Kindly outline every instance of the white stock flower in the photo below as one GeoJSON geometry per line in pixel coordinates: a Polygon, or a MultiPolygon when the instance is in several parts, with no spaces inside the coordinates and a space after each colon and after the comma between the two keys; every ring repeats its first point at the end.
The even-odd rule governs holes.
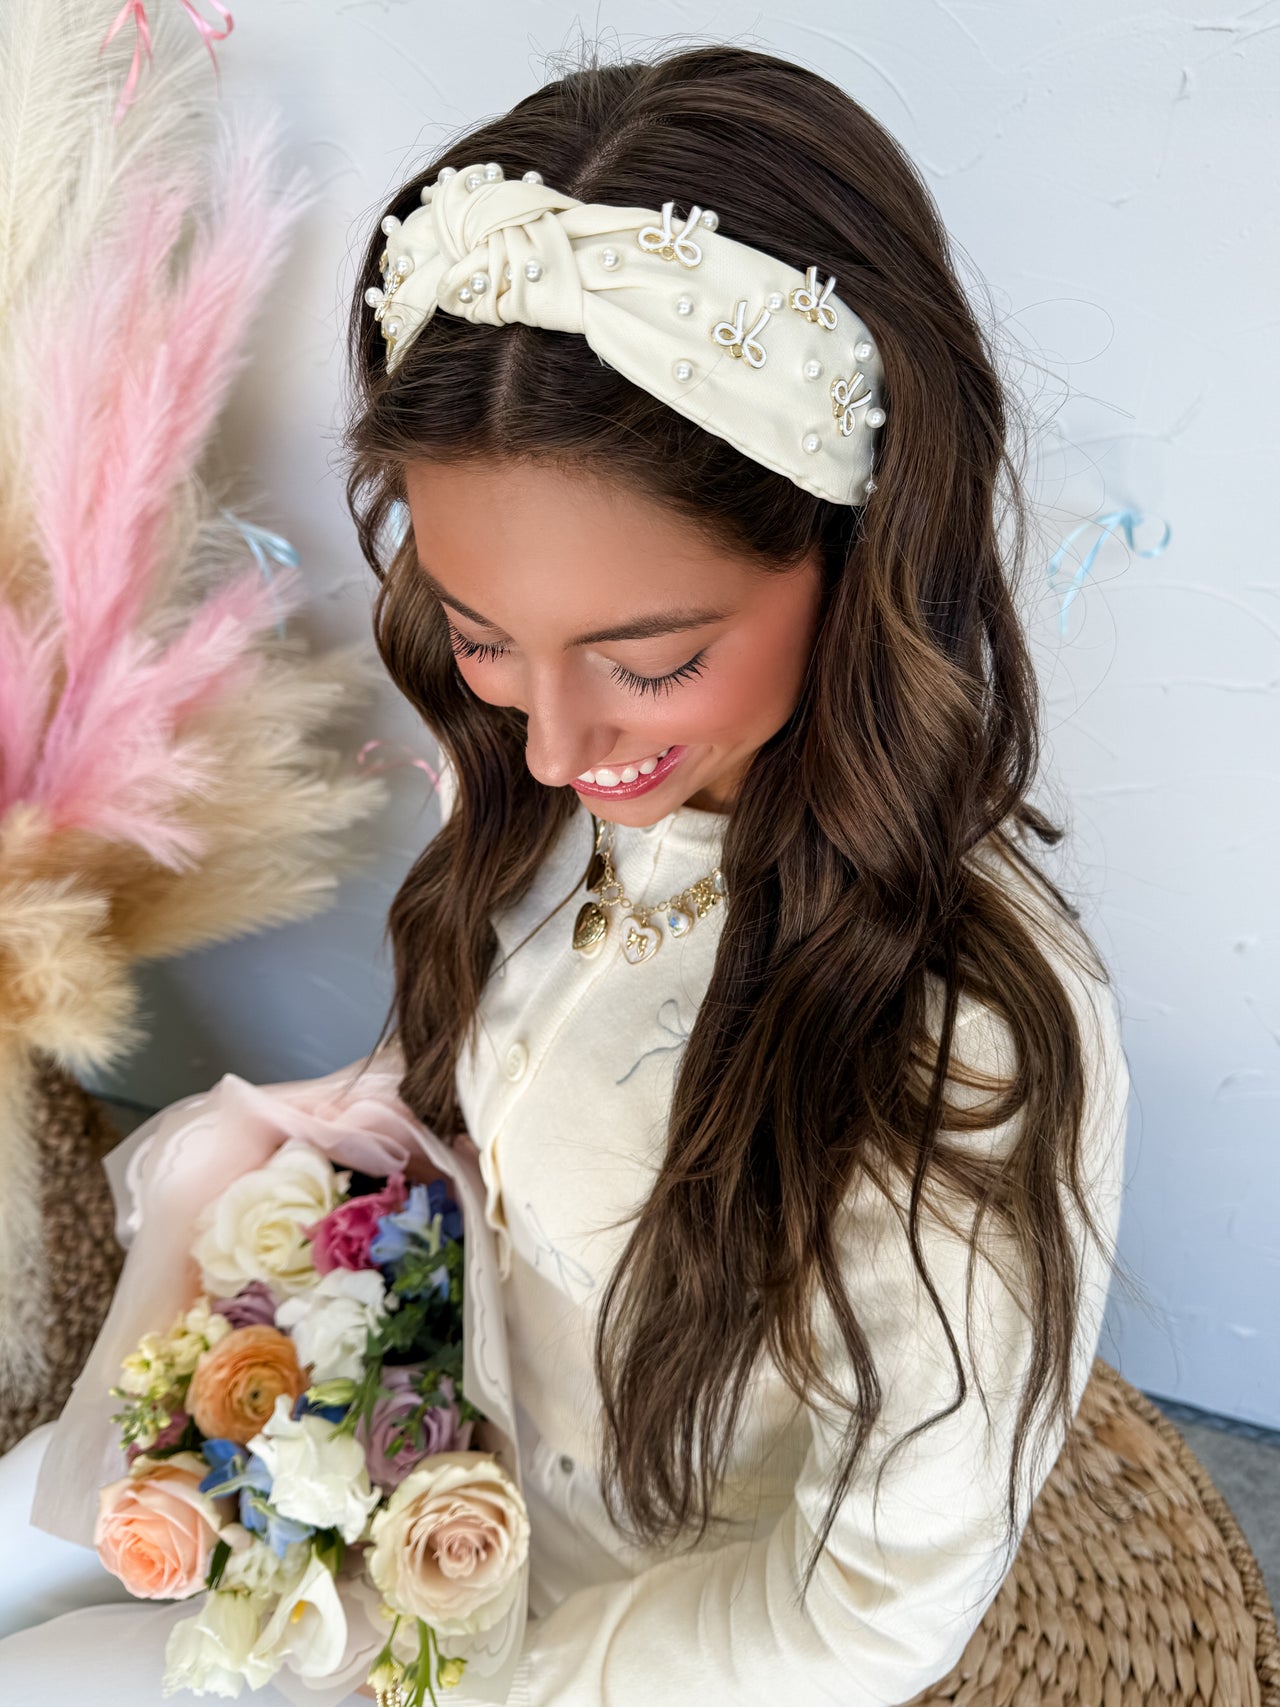
{"type": "Polygon", "coordinates": [[[233,1549],[226,1561],[218,1590],[238,1592],[262,1602],[281,1593],[303,1576],[310,1553],[310,1541],[289,1543],[282,1558],[271,1547],[240,1524],[233,1522],[224,1526],[219,1537],[233,1549]]]}
{"type": "Polygon", "coordinates": [[[303,1678],[319,1679],[330,1675],[341,1664],[346,1651],[348,1631],[346,1612],[330,1570],[313,1555],[301,1579],[283,1595],[263,1629],[254,1650],[254,1658],[275,1670],[283,1664],[303,1678]]]}
{"type": "Polygon", "coordinates": [[[286,1299],[276,1310],[275,1325],[291,1335],[301,1364],[310,1365],[312,1384],[339,1378],[358,1380],[364,1370],[367,1337],[387,1313],[387,1291],[381,1275],[375,1270],[335,1269],[321,1278],[306,1294],[286,1299]]]}
{"type": "Polygon", "coordinates": [[[368,1516],[380,1499],[379,1492],[370,1485],[363,1447],[352,1435],[335,1435],[333,1422],[311,1413],[292,1420],[288,1395],[278,1397],[272,1417],[247,1446],[262,1459],[272,1479],[270,1503],[281,1515],[322,1528],[336,1528],[350,1545],[362,1536],[368,1516]]]}
{"type": "Polygon", "coordinates": [[[231,1323],[227,1318],[213,1311],[208,1296],[201,1296],[190,1309],[177,1319],[168,1336],[168,1353],[175,1375],[179,1377],[191,1376],[201,1356],[220,1342],[231,1330],[231,1323]]]}
{"type": "Polygon", "coordinates": [[[215,1592],[207,1594],[196,1616],[173,1625],[166,1645],[163,1694],[167,1697],[181,1690],[238,1699],[246,1683],[250,1689],[260,1688],[279,1668],[280,1661],[265,1661],[252,1654],[259,1630],[259,1613],[253,1602],[242,1594],[215,1592]]]}
{"type": "Polygon", "coordinates": [[[193,1251],[207,1290],[217,1296],[232,1296],[251,1281],[260,1280],[286,1295],[310,1288],[317,1280],[305,1229],[333,1209],[349,1176],[338,1173],[324,1156],[296,1139],[283,1145],[264,1166],[235,1179],[199,1217],[193,1251]]]}

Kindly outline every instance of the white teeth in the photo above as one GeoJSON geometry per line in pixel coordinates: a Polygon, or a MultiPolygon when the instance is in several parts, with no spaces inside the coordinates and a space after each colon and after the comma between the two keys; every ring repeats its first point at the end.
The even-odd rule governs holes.
{"type": "Polygon", "coordinates": [[[637,765],[627,765],[620,772],[607,767],[578,774],[577,781],[604,787],[612,787],[622,783],[634,782],[641,775],[650,775],[670,750],[670,745],[656,755],[646,758],[637,765]]]}

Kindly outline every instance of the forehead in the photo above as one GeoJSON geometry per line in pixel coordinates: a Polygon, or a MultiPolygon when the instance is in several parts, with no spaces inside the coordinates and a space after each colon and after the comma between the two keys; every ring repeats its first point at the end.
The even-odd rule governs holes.
{"type": "Polygon", "coordinates": [[[720,602],[741,603],[759,582],[773,580],[753,561],[723,548],[688,521],[628,487],[556,465],[530,462],[445,464],[420,460],[405,465],[405,487],[420,561],[447,590],[500,621],[499,613],[484,602],[555,598],[558,604],[571,603],[576,615],[593,608],[616,614],[620,599],[637,609],[655,601],[688,601],[691,593],[720,602]]]}

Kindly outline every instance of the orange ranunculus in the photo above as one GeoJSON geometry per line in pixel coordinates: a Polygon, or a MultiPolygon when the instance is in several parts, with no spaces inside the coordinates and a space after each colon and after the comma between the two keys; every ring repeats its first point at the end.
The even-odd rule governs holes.
{"type": "Polygon", "coordinates": [[[219,1512],[213,1500],[199,1492],[199,1483],[209,1471],[202,1457],[186,1451],[162,1460],[136,1458],[127,1476],[101,1489],[93,1542],[103,1563],[135,1597],[147,1598],[186,1598],[203,1587],[210,1553],[218,1537],[219,1512]]]}
{"type": "Polygon", "coordinates": [[[295,1401],[309,1384],[292,1341],[276,1327],[259,1324],[232,1330],[200,1358],[193,1374],[184,1405],[204,1436],[247,1444],[271,1417],[277,1396],[286,1394],[295,1401]]]}

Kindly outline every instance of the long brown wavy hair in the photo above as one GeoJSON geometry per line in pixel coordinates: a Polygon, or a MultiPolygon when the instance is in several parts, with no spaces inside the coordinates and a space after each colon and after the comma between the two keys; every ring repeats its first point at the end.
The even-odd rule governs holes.
{"type": "Polygon", "coordinates": [[[1030,511],[1006,437],[1015,420],[991,347],[960,287],[938,211],[910,159],[860,104],[812,71],[756,50],[713,44],[610,65],[593,53],[502,115],[463,134],[377,211],[406,217],[441,167],[495,160],[513,177],[536,165],[547,183],[589,203],[716,208],[722,230],[795,266],[832,274],[875,338],[886,373],[874,495],[860,508],[830,504],[755,463],[603,365],[582,337],[519,324],[496,328],[437,313],[388,378],[381,333],[364,301],[385,242],[374,221],[351,306],[347,497],[365,557],[380,581],[373,622],[382,659],[457,771],[454,811],[413,865],[389,912],[396,992],[388,1021],[404,1054],[403,1098],[442,1135],[463,1127],[453,1077],[498,946],[489,916],[520,900],[579,800],[536,781],[525,764],[526,717],[474,696],[457,672],[444,613],[416,575],[413,537],[396,537],[407,462],[534,458],[625,484],[770,573],[820,551],[824,570],[821,621],[795,713],[757,753],[726,821],[722,861],[729,896],[713,974],[680,1062],[659,1175],[603,1297],[594,1352],[606,1427],[600,1486],[611,1517],[639,1541],[671,1543],[716,1521],[715,1494],[751,1374],[767,1352],[797,1396],[824,1395],[848,1415],[847,1452],[803,1580],[802,1598],[882,1403],[879,1378],[841,1274],[836,1212],[860,1177],[909,1179],[912,1256],[947,1332],[959,1385],[953,1406],[915,1427],[896,1448],[962,1404],[968,1386],[952,1331],[916,1242],[919,1202],[928,1180],[995,1216],[1016,1241],[1034,1341],[1008,1482],[1009,1552],[1016,1543],[1017,1480],[1030,1420],[1046,1396],[1067,1429],[1080,1273],[1058,1186],[1066,1182],[1093,1237],[1099,1237],[1079,1176],[1084,1054],[1070,999],[1007,888],[965,856],[987,841],[1039,882],[1067,921],[1080,915],[1019,845],[1030,832],[1051,846],[1064,834],[1025,799],[1038,767],[1038,688],[1008,577],[1024,558],[1030,511]],[[954,1109],[943,1097],[960,994],[985,1002],[1011,1027],[1019,1065],[977,1111],[954,1109]],[[811,1330],[817,1289],[828,1299],[857,1379],[856,1404],[825,1377],[811,1330]],[[947,1148],[940,1132],[989,1126],[1018,1114],[1019,1142],[1004,1162],[947,1148]],[[928,974],[946,989],[938,1038],[925,1025],[928,974]],[[1007,572],[997,534],[1011,523],[1007,572]]]}

